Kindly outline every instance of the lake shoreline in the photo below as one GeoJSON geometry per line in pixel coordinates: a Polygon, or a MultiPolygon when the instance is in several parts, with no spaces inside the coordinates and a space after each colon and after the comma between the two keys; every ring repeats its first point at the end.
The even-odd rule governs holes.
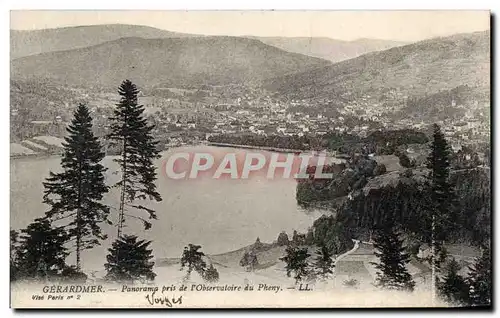
{"type": "MultiPolygon", "coordinates": [[[[60,153],[49,153],[45,152],[45,153],[38,152],[38,153],[15,154],[10,153],[10,159],[18,160],[19,159],[47,159],[59,157],[63,155],[60,153]]],[[[206,146],[206,143],[187,143],[185,144],[166,145],[165,149],[163,149],[159,152],[164,152],[169,150],[178,148],[191,147],[206,146]]],[[[106,153],[105,157],[111,157],[116,156],[119,154],[110,153],[106,153]]]]}
{"type": "MultiPolygon", "coordinates": [[[[129,233],[139,233],[143,239],[151,240],[155,259],[174,258],[180,256],[184,247],[188,244],[201,244],[204,252],[208,255],[215,255],[240,249],[254,242],[258,236],[264,242],[273,242],[281,231],[285,231],[290,235],[295,230],[302,233],[307,231],[314,221],[325,212],[317,210],[307,211],[297,205],[295,196],[296,182],[286,181],[266,182],[258,178],[250,178],[241,183],[208,178],[195,182],[179,182],[159,175],[157,187],[163,198],[162,202],[147,202],[157,212],[159,221],[154,223],[151,230],[144,231],[142,223],[130,221],[127,225],[129,233]]],[[[10,159],[10,201],[11,229],[23,229],[35,219],[44,215],[47,208],[42,199],[45,178],[52,172],[60,171],[60,156],[55,155],[19,156],[10,159]]],[[[161,169],[164,162],[174,153],[181,151],[190,153],[205,152],[224,154],[231,150],[203,145],[194,146],[181,145],[162,152],[162,157],[155,161],[157,168],[161,169]]],[[[99,269],[103,261],[102,257],[113,242],[107,239],[99,246],[84,253],[85,267],[99,269]]],[[[106,171],[107,183],[111,185],[116,183],[118,179],[115,157],[108,155],[103,161],[106,171]]],[[[102,198],[104,204],[114,207],[119,203],[119,193],[114,188],[102,198]]],[[[104,224],[103,232],[112,238],[116,233],[116,228],[104,224]]]]}

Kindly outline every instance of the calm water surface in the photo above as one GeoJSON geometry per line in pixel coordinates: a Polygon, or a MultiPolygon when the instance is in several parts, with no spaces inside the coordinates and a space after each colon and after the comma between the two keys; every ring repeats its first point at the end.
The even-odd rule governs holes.
{"type": "MultiPolygon", "coordinates": [[[[209,254],[222,253],[252,244],[258,236],[263,242],[272,242],[282,230],[287,231],[290,235],[293,230],[304,231],[321,215],[321,211],[305,211],[297,206],[295,197],[296,183],[294,179],[280,180],[267,180],[263,178],[252,178],[245,180],[219,180],[208,178],[200,180],[182,181],[169,179],[160,173],[157,185],[163,201],[149,205],[157,211],[158,220],[154,221],[152,229],[144,231],[141,223],[129,219],[124,233],[134,234],[152,241],[155,257],[179,257],[184,246],[190,243],[202,245],[202,250],[209,254]]],[[[60,162],[60,157],[42,158],[12,159],[10,164],[11,172],[11,228],[18,229],[24,227],[37,217],[41,216],[49,208],[42,203],[43,188],[42,181],[49,175],[49,171],[58,171],[60,162]]],[[[116,235],[116,228],[105,226],[105,232],[109,234],[109,239],[100,246],[83,253],[83,269],[101,269],[105,259],[106,250],[116,235]]],[[[206,151],[223,154],[236,149],[196,146],[181,149],[189,152],[206,151]]],[[[105,198],[105,202],[112,207],[112,220],[116,219],[116,207],[118,207],[118,191],[112,190],[105,198]]],[[[117,175],[113,174],[117,167],[110,156],[103,161],[108,168],[107,175],[110,184],[117,180],[117,175]]],[[[162,153],[162,158],[156,162],[159,168],[174,151],[181,150],[177,148],[162,153]]]]}

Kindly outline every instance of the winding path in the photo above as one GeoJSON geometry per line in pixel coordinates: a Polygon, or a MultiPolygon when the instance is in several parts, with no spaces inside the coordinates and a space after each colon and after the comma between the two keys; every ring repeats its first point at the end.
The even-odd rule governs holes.
{"type": "Polygon", "coordinates": [[[352,249],[338,256],[337,257],[335,260],[335,264],[340,260],[353,253],[359,248],[360,241],[358,240],[353,239],[354,245],[352,249]]]}

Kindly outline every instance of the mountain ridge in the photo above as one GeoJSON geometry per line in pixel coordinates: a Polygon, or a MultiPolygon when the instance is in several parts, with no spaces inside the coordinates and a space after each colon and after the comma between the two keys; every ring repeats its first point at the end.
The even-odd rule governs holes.
{"type": "Polygon", "coordinates": [[[357,39],[350,41],[341,40],[325,37],[259,37],[249,36],[249,38],[254,38],[259,40],[266,44],[274,46],[289,52],[293,52],[320,58],[326,59],[333,62],[338,62],[354,58],[369,52],[385,50],[386,49],[407,44],[407,42],[375,39],[363,38],[357,39]]]}
{"type": "MultiPolygon", "coordinates": [[[[148,39],[156,38],[199,37],[213,36],[215,35],[193,34],[170,31],[143,25],[117,24],[100,24],[98,25],[85,25],[33,30],[19,30],[11,29],[10,33],[11,53],[11,60],[22,57],[43,53],[81,48],[95,45],[125,37],[140,37],[148,39]]],[[[404,42],[364,38],[348,41],[324,37],[282,37],[276,36],[262,37],[246,35],[236,37],[250,38],[259,40],[266,44],[271,45],[289,52],[303,54],[335,62],[355,57],[367,52],[379,50],[403,44],[404,42]]]]}
{"type": "Polygon", "coordinates": [[[295,53],[287,52],[253,39],[234,37],[205,36],[201,37],[146,39],[139,37],[128,37],[102,43],[93,46],[63,51],[50,52],[11,60],[11,77],[16,78],[38,77],[50,79],[57,83],[79,86],[95,86],[114,87],[125,78],[129,78],[142,87],[147,87],[164,84],[173,85],[200,85],[205,84],[222,85],[236,83],[255,83],[277,75],[283,75],[298,71],[331,65],[329,61],[295,53]]]}
{"type": "Polygon", "coordinates": [[[490,31],[458,34],[446,37],[439,37],[422,41],[377,52],[372,52],[319,69],[305,71],[274,78],[266,81],[265,87],[274,92],[282,94],[287,94],[301,98],[311,98],[358,94],[367,94],[392,88],[402,90],[408,95],[417,95],[432,94],[444,89],[450,89],[463,85],[489,87],[490,61],[490,31]]]}
{"type": "Polygon", "coordinates": [[[45,29],[33,30],[10,30],[11,56],[10,60],[42,53],[69,50],[91,46],[119,39],[119,38],[136,36],[144,38],[196,37],[203,36],[203,35],[190,34],[169,31],[148,26],[123,24],[102,24],[98,25],[87,25],[45,29]]]}

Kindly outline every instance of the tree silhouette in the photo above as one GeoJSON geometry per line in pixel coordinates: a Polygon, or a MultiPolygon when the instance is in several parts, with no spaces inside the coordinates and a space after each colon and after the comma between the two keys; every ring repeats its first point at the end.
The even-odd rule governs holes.
{"type": "Polygon", "coordinates": [[[375,254],[379,259],[379,263],[372,262],[377,271],[376,285],[382,288],[400,290],[413,291],[415,284],[411,276],[406,269],[406,265],[409,261],[410,256],[405,253],[405,249],[403,246],[403,242],[399,237],[400,235],[390,223],[378,229],[374,239],[375,254]]]}
{"type": "Polygon", "coordinates": [[[212,283],[213,282],[217,282],[219,279],[219,274],[217,270],[213,265],[214,264],[210,264],[210,266],[206,270],[203,277],[205,281],[212,283]]]}
{"type": "Polygon", "coordinates": [[[489,247],[483,248],[482,254],[470,268],[468,280],[470,287],[470,305],[475,306],[490,306],[492,298],[492,277],[491,254],[489,247]]]}
{"type": "Polygon", "coordinates": [[[76,251],[76,271],[81,270],[81,251],[99,245],[99,240],[104,240],[107,236],[102,233],[99,223],[108,222],[109,207],[101,203],[104,194],[108,192],[108,188],[105,184],[104,168],[101,162],[105,155],[101,150],[101,145],[92,132],[92,119],[88,109],[84,104],[79,104],[72,121],[67,129],[68,135],[65,139],[61,164],[63,171],[59,173],[50,172],[50,175],[43,184],[45,188],[43,200],[52,208],[45,214],[52,222],[63,223],[68,235],[68,239],[72,240],[76,251]]]}
{"type": "Polygon", "coordinates": [[[53,279],[61,274],[66,267],[65,259],[68,253],[64,245],[67,241],[67,236],[64,230],[60,228],[53,228],[48,220],[42,218],[38,218],[32,223],[28,225],[26,229],[22,229],[19,239],[19,245],[16,251],[16,256],[18,268],[18,278],[32,280],[53,279]]]}
{"type": "Polygon", "coordinates": [[[290,277],[293,271],[294,275],[294,278],[297,283],[303,278],[309,274],[309,270],[307,261],[310,256],[306,248],[300,248],[293,246],[288,246],[286,249],[286,255],[279,259],[286,263],[286,267],[287,276],[290,277]]]}
{"type": "Polygon", "coordinates": [[[124,235],[113,242],[108,254],[106,258],[107,262],[104,266],[107,272],[105,279],[109,281],[118,282],[133,282],[136,280],[147,280],[152,281],[157,276],[153,271],[154,262],[150,261],[153,258],[152,251],[149,247],[151,241],[139,240],[137,236],[129,235],[124,235]]]}
{"type": "Polygon", "coordinates": [[[431,254],[430,258],[431,268],[431,288],[434,300],[436,291],[436,272],[438,271],[440,264],[438,256],[441,252],[442,246],[447,234],[455,221],[454,210],[454,206],[456,199],[453,187],[449,180],[450,172],[450,148],[439,126],[434,123],[433,141],[431,145],[431,151],[427,160],[427,167],[429,171],[427,178],[428,195],[429,199],[426,203],[428,213],[424,216],[428,226],[424,227],[426,231],[425,237],[431,247],[431,254]]]}
{"type": "Polygon", "coordinates": [[[185,267],[187,271],[185,278],[185,280],[189,280],[191,274],[194,269],[197,272],[203,277],[206,270],[207,265],[203,258],[205,254],[198,250],[202,247],[199,245],[188,244],[188,247],[185,247],[181,258],[181,269],[182,271],[185,267]]]}
{"type": "Polygon", "coordinates": [[[332,258],[332,255],[324,243],[316,252],[318,254],[315,260],[314,266],[316,270],[316,275],[323,279],[327,279],[333,275],[333,268],[335,267],[334,262],[332,258]]]}
{"type": "Polygon", "coordinates": [[[114,116],[110,118],[111,122],[111,128],[108,137],[112,146],[117,146],[120,150],[120,155],[115,161],[120,165],[121,178],[114,186],[120,189],[120,203],[118,211],[118,238],[122,235],[124,225],[126,217],[131,217],[142,221],[146,230],[150,228],[152,224],[147,220],[157,219],[156,211],[141,204],[134,203],[138,200],[149,200],[161,201],[161,196],[156,190],[155,182],[157,178],[156,169],[153,160],[159,158],[159,152],[156,147],[158,142],[152,136],[153,125],[148,125],[146,120],[143,116],[144,107],[138,104],[139,89],[131,81],[125,80],[121,85],[118,92],[121,98],[114,112],[114,116]],[[144,211],[148,214],[147,218],[132,214],[126,213],[126,207],[144,211]]]}
{"type": "Polygon", "coordinates": [[[453,305],[464,305],[468,303],[469,286],[464,278],[458,274],[460,267],[457,261],[453,258],[447,265],[445,269],[445,275],[442,280],[438,285],[438,289],[442,298],[449,303],[453,305]]]}

